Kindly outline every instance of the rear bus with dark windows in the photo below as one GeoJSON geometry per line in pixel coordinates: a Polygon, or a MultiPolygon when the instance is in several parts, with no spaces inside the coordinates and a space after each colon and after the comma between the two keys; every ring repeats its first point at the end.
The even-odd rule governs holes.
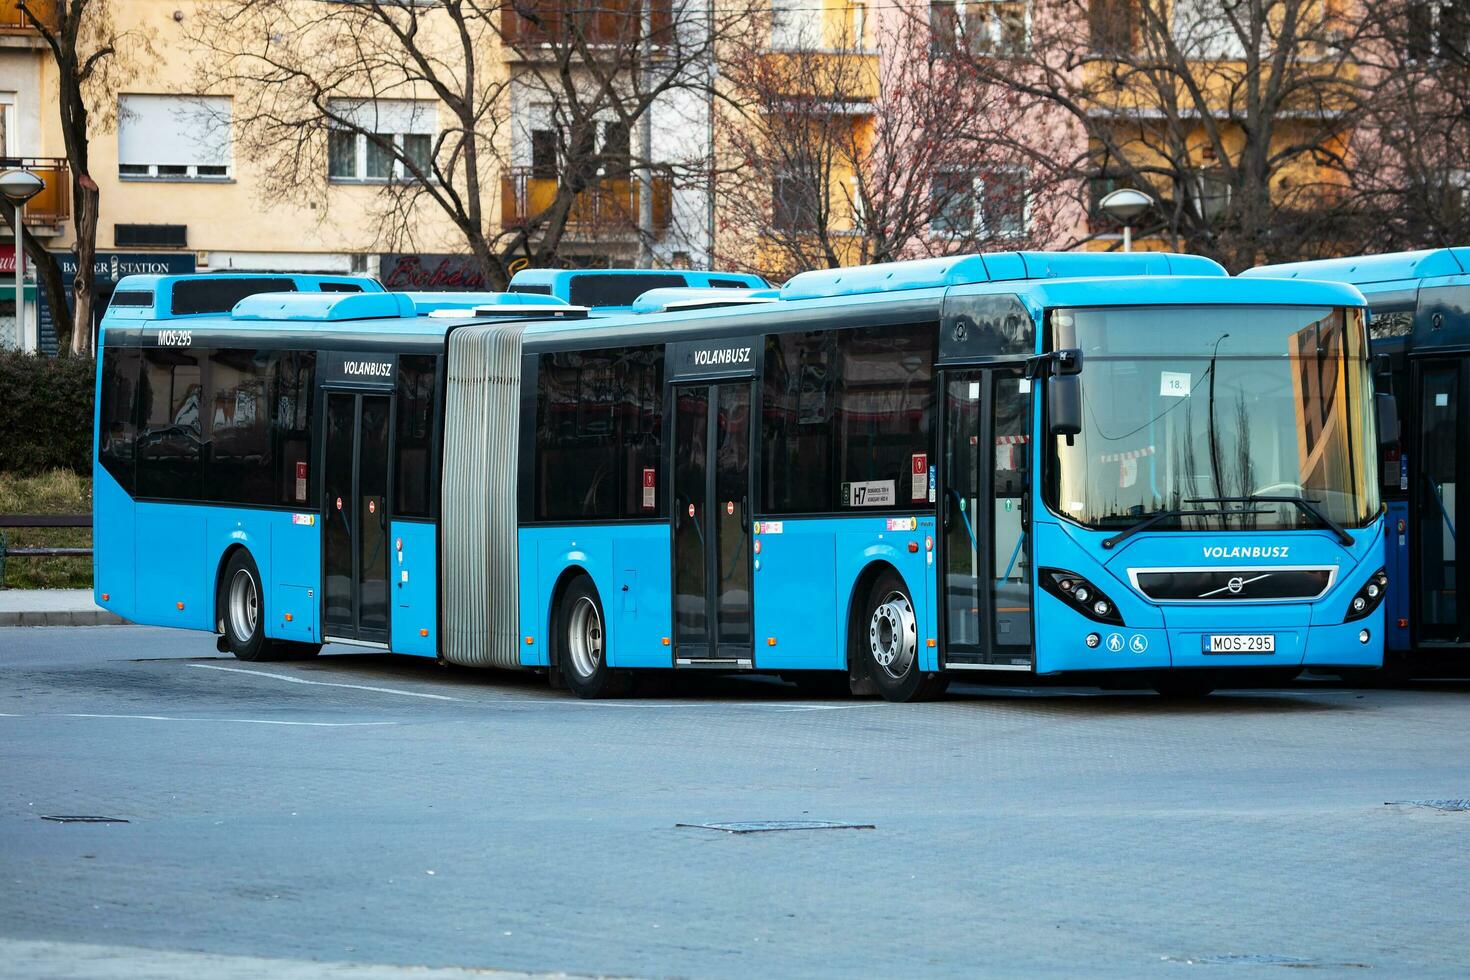
{"type": "Polygon", "coordinates": [[[1457,541],[1462,516],[1458,512],[1458,488],[1470,486],[1470,283],[1470,248],[1453,247],[1267,266],[1243,274],[1349,283],[1364,293],[1370,308],[1369,332],[1377,390],[1394,399],[1398,432],[1382,446],[1379,470],[1387,511],[1384,557],[1389,572],[1385,663],[1393,672],[1430,675],[1463,671],[1470,653],[1470,590],[1458,586],[1470,571],[1470,556],[1462,563],[1457,541]]]}
{"type": "Polygon", "coordinates": [[[466,665],[546,672],[585,698],[627,694],[648,670],[755,671],[900,701],[936,696],[954,675],[1071,675],[1195,695],[1221,683],[1288,678],[1308,666],[1376,665],[1381,657],[1380,509],[1361,294],[1346,286],[1229,279],[1216,263],[1194,256],[1003,253],[800,274],[773,296],[733,294],[721,307],[587,317],[584,308],[503,304],[423,315],[410,296],[246,298],[230,317],[198,322],[186,343],[159,323],[109,335],[101,371],[98,501],[121,519],[99,538],[98,601],[132,619],[218,631],[222,647],[252,660],[340,641],[466,665]]]}

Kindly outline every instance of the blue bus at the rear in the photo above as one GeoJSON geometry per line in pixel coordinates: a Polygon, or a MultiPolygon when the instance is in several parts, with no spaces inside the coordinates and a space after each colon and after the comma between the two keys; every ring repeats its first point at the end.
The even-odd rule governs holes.
{"type": "Polygon", "coordinates": [[[1470,439],[1467,366],[1470,362],[1470,248],[1453,247],[1266,266],[1243,273],[1248,277],[1263,276],[1351,283],[1363,293],[1370,307],[1369,340],[1376,359],[1375,380],[1381,390],[1393,393],[1399,421],[1399,438],[1384,444],[1379,469],[1387,510],[1385,561],[1390,574],[1386,629],[1387,647],[1394,665],[1425,673],[1456,666],[1446,655],[1470,648],[1470,590],[1458,589],[1463,570],[1457,546],[1459,523],[1457,489],[1470,481],[1470,439]]]}

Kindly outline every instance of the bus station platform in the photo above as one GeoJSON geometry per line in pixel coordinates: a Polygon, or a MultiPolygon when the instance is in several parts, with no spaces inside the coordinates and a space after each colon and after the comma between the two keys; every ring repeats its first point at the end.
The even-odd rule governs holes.
{"type": "Polygon", "coordinates": [[[126,620],[96,605],[91,590],[83,589],[2,589],[0,593],[0,627],[33,626],[86,626],[126,624],[126,620]]]}

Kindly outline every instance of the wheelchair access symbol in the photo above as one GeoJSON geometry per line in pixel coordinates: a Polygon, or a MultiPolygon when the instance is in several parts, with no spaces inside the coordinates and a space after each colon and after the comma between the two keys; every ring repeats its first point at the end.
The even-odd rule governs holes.
{"type": "Polygon", "coordinates": [[[1106,640],[1107,647],[1110,652],[1117,653],[1122,652],[1125,643],[1123,635],[1120,633],[1114,632],[1109,634],[1106,640]]]}
{"type": "Polygon", "coordinates": [[[1135,634],[1130,637],[1129,646],[1130,650],[1135,653],[1143,653],[1147,651],[1148,647],[1148,642],[1147,637],[1142,634],[1135,634]]]}

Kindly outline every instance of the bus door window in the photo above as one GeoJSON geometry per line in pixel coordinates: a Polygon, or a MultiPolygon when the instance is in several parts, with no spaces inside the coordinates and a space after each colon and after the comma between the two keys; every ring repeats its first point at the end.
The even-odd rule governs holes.
{"type": "Polygon", "coordinates": [[[1419,449],[1421,479],[1417,495],[1418,507],[1422,623],[1425,639],[1453,640],[1459,638],[1457,601],[1458,461],[1458,427],[1461,366],[1459,362],[1432,362],[1421,367],[1420,429],[1422,444],[1419,449]]]}
{"type": "Polygon", "coordinates": [[[718,554],[718,643],[743,647],[747,652],[751,642],[752,616],[750,569],[751,547],[749,513],[750,391],[747,384],[717,385],[718,410],[716,418],[715,473],[715,514],[718,554]]]}
{"type": "Polygon", "coordinates": [[[387,641],[389,628],[387,496],[389,477],[390,398],[386,395],[329,392],[327,396],[327,425],[324,467],[325,503],[324,533],[325,597],[324,633],[341,638],[387,641]]]}
{"type": "Polygon", "coordinates": [[[706,546],[704,528],[707,474],[707,438],[710,388],[704,386],[675,388],[673,487],[674,608],[676,643],[681,646],[708,644],[706,572],[706,546]]]}
{"type": "Polygon", "coordinates": [[[942,506],[946,607],[946,662],[1012,665],[1029,661],[1031,628],[1030,565],[1026,546],[1029,475],[1030,384],[1013,368],[948,373],[945,385],[944,497],[942,506]]]}

